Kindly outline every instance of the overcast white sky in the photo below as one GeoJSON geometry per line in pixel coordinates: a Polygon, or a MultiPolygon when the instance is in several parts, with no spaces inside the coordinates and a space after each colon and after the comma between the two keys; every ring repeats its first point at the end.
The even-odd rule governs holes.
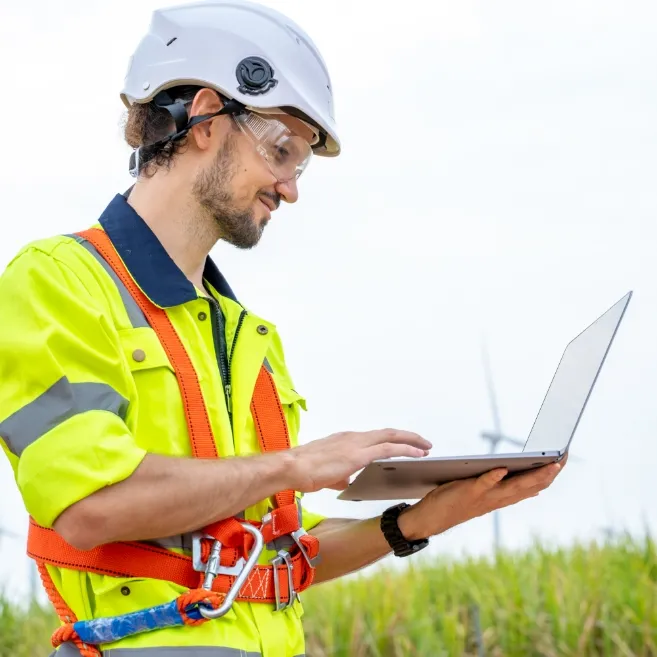
{"type": "MultiPolygon", "coordinates": [[[[645,519],[657,531],[654,484],[657,461],[657,262],[655,258],[657,195],[657,4],[648,0],[555,0],[551,2],[408,0],[404,3],[268,0],[300,23],[318,43],[331,70],[344,152],[338,160],[315,161],[302,180],[300,203],[280,209],[257,250],[245,254],[222,244],[212,253],[244,304],[279,325],[298,390],[309,398],[302,438],[307,441],[340,430],[395,426],[420,432],[434,442],[433,455],[485,452],[479,431],[493,428],[480,355],[481,336],[487,336],[505,432],[526,437],[565,344],[628,290],[636,293],[575,439],[572,450],[585,461],[570,463],[555,485],[541,497],[502,512],[503,544],[516,549],[536,537],[559,544],[599,536],[604,525],[640,532],[645,519]]],[[[129,187],[128,150],[119,137],[122,108],[118,97],[129,55],[147,24],[156,0],[66,0],[23,3],[7,0],[0,5],[0,57],[3,83],[1,185],[4,218],[0,248],[0,268],[27,240],[88,227],[115,193],[129,187]]],[[[487,553],[491,548],[492,519],[486,516],[433,540],[433,554],[487,553]]],[[[12,596],[26,590],[27,564],[20,541],[1,540],[0,579],[12,596]]],[[[24,534],[26,517],[7,462],[0,461],[0,525],[24,534]]],[[[338,502],[329,491],[308,497],[306,503],[327,514],[366,517],[388,505],[338,502]]]]}

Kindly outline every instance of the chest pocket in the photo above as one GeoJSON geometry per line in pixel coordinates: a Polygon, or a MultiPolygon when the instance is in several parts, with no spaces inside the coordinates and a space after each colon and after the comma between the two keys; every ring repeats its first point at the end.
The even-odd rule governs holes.
{"type": "Polygon", "coordinates": [[[298,436],[300,428],[301,418],[301,410],[306,410],[306,399],[293,388],[289,377],[283,376],[274,371],[272,374],[277,390],[281,405],[287,421],[291,445],[294,446],[298,443],[298,436]]]}
{"type": "Polygon", "coordinates": [[[125,359],[134,382],[134,397],[131,402],[127,421],[139,444],[150,451],[173,456],[189,455],[189,446],[187,441],[175,440],[187,432],[183,405],[174,369],[154,330],[149,327],[120,330],[119,335],[125,359]]]}

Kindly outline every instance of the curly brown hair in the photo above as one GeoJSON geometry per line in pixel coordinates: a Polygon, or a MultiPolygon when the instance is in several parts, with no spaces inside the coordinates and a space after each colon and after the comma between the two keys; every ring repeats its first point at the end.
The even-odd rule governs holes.
{"type": "MultiPolygon", "coordinates": [[[[168,111],[157,106],[152,100],[148,103],[134,103],[128,110],[124,120],[123,130],[126,142],[134,149],[140,148],[140,160],[139,165],[140,175],[152,176],[158,168],[163,167],[169,168],[174,157],[184,149],[187,143],[187,137],[172,141],[168,141],[153,148],[145,148],[169,136],[174,134],[176,127],[173,119],[168,111]]],[[[172,97],[181,101],[186,105],[190,104],[201,86],[184,85],[167,90],[172,97]]]]}

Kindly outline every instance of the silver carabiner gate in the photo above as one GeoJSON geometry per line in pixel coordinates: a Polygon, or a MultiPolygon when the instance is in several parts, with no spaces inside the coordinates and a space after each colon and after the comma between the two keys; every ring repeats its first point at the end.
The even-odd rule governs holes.
{"type": "MultiPolygon", "coordinates": [[[[221,606],[216,609],[208,609],[200,606],[199,610],[202,616],[207,619],[216,619],[227,613],[232,606],[246,580],[256,564],[262,552],[264,545],[264,540],[260,531],[251,524],[243,523],[242,528],[254,538],[254,545],[248,557],[227,594],[221,606]]],[[[220,566],[221,543],[215,539],[207,564],[204,569],[205,573],[203,588],[211,590],[214,579],[220,574],[235,574],[235,567],[227,568],[220,566]]]]}

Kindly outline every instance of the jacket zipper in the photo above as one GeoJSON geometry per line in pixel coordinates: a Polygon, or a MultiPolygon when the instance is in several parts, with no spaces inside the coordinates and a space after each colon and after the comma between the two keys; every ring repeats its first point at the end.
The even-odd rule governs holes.
{"type": "Polygon", "coordinates": [[[225,401],[230,423],[232,428],[232,406],[231,365],[236,343],[244,318],[247,314],[246,310],[242,310],[236,329],[230,356],[228,352],[225,334],[225,324],[223,314],[218,302],[216,300],[209,298],[209,302],[212,308],[212,325],[215,350],[223,387],[225,401]]]}
{"type": "Polygon", "coordinates": [[[229,406],[229,416],[231,419],[231,427],[232,425],[232,400],[231,396],[232,392],[232,376],[231,374],[232,360],[237,340],[244,318],[247,314],[247,310],[242,310],[236,328],[230,353],[228,359],[228,384],[225,388],[229,406]]]}
{"type": "Polygon", "coordinates": [[[247,311],[242,308],[236,329],[232,347],[231,352],[229,358],[229,370],[232,364],[232,360],[238,335],[241,329],[244,319],[247,315],[247,311]]]}

